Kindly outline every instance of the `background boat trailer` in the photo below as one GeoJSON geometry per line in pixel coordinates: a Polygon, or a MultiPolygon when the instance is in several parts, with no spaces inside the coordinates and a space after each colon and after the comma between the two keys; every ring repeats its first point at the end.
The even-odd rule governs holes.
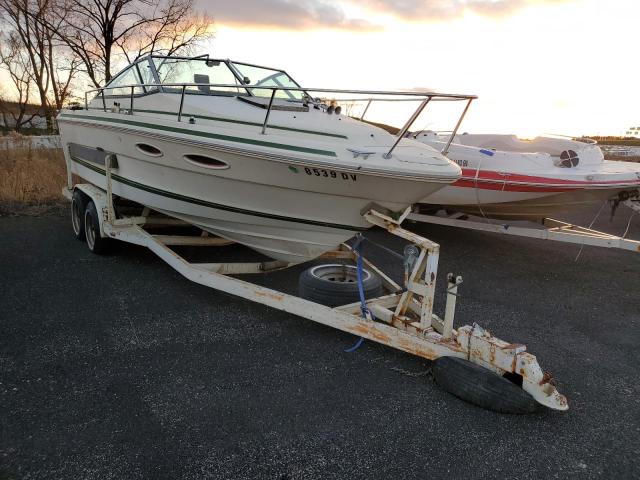
{"type": "MultiPolygon", "coordinates": [[[[443,357],[455,357],[465,360],[494,380],[500,376],[516,377],[524,390],[539,404],[555,410],[568,410],[567,399],[557,391],[549,374],[543,372],[535,356],[527,352],[524,345],[506,342],[495,337],[475,323],[455,329],[453,324],[457,290],[462,279],[449,274],[447,300],[444,318],[439,317],[432,312],[437,272],[439,245],[402,228],[400,224],[409,213],[409,209],[397,220],[375,210],[366,211],[363,216],[371,223],[415,245],[415,254],[405,265],[404,285],[400,286],[369,261],[363,259],[366,266],[381,277],[387,295],[366,300],[367,314],[363,315],[360,303],[331,308],[302,298],[258,285],[230,276],[235,274],[262,273],[285,268],[291,265],[281,261],[271,261],[251,263],[191,263],[171,249],[170,245],[213,247],[233,243],[224,239],[209,236],[155,235],[146,230],[149,226],[186,224],[175,219],[157,215],[145,207],[141,216],[117,218],[111,194],[110,169],[107,164],[107,192],[89,184],[70,185],[62,191],[69,200],[75,190],[81,192],[94,203],[99,214],[101,236],[147,247],[178,272],[191,281],[262,304],[431,360],[443,357]]],[[[356,253],[345,243],[338,250],[326,253],[326,258],[356,261],[356,253]]],[[[513,388],[514,383],[504,380],[513,388]]]]}
{"type": "MultiPolygon", "coordinates": [[[[506,235],[517,236],[599,247],[620,249],[629,251],[640,252],[640,241],[625,238],[589,228],[550,218],[543,218],[539,227],[514,225],[503,221],[494,221],[484,218],[458,212],[443,216],[436,214],[426,214],[415,212],[408,215],[408,219],[416,222],[448,226],[495,233],[506,235]]],[[[640,214],[640,204],[638,200],[630,199],[619,203],[640,214]]]]}

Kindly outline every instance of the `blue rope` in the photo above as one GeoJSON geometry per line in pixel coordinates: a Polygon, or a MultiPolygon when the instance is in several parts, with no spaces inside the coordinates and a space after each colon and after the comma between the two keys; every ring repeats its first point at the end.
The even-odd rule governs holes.
{"type": "Polygon", "coordinates": [[[363,343],[365,338],[359,337],[357,341],[350,347],[344,350],[345,353],[351,353],[357,350],[363,343]]]}
{"type": "MultiPolygon", "coordinates": [[[[361,252],[361,245],[364,240],[363,236],[359,235],[353,246],[353,250],[356,255],[356,260],[357,282],[361,306],[360,306],[362,317],[367,319],[367,313],[373,319],[373,315],[366,305],[366,301],[364,293],[363,282],[363,262],[361,252]]],[[[347,353],[351,353],[358,349],[364,342],[364,337],[359,337],[355,344],[343,351],[347,353]]]]}

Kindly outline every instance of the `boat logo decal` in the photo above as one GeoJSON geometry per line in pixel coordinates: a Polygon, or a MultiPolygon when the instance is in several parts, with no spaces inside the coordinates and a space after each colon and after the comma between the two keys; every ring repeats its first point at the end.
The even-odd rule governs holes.
{"type": "Polygon", "coordinates": [[[493,156],[495,153],[494,151],[486,149],[480,149],[479,152],[489,156],[493,156]]]}
{"type": "Polygon", "coordinates": [[[289,165],[288,167],[289,171],[290,171],[294,173],[299,173],[297,167],[293,166],[294,165],[289,165]]]}
{"type": "Polygon", "coordinates": [[[305,167],[304,169],[306,174],[312,176],[322,177],[336,179],[349,180],[355,182],[357,179],[357,175],[355,174],[341,172],[337,172],[334,170],[330,170],[319,168],[315,168],[305,167]]]}

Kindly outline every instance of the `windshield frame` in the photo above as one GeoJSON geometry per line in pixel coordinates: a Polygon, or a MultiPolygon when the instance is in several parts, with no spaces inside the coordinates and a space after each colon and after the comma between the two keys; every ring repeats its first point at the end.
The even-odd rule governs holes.
{"type": "MultiPolygon", "coordinates": [[[[144,93],[139,93],[134,96],[141,96],[159,92],[168,93],[174,93],[170,87],[164,87],[159,75],[156,60],[160,60],[162,65],[165,60],[203,61],[205,62],[210,61],[224,63],[230,71],[238,83],[238,88],[244,89],[247,94],[237,93],[232,96],[241,95],[262,98],[251,91],[254,89],[245,87],[244,77],[239,68],[235,65],[258,68],[271,71],[275,74],[282,74],[289,78],[293,85],[297,88],[301,88],[301,85],[292,78],[285,70],[261,65],[244,62],[237,62],[227,59],[212,58],[207,54],[196,56],[177,56],[155,55],[151,54],[140,58],[120,70],[103,88],[108,89],[115,80],[126,70],[130,68],[135,68],[139,77],[142,78],[139,65],[147,61],[153,78],[153,82],[159,87],[157,89],[141,84],[144,93]]],[[[296,102],[302,102],[287,90],[282,90],[290,98],[281,100],[296,102]]],[[[308,94],[306,91],[302,91],[303,97],[308,94]]],[[[187,91],[187,95],[194,92],[187,91]]],[[[108,94],[105,96],[114,96],[108,94]]]]}
{"type": "MultiPolygon", "coordinates": [[[[140,65],[147,61],[153,78],[153,83],[157,84],[157,88],[152,87],[147,84],[140,84],[142,91],[141,93],[135,93],[134,96],[138,97],[160,92],[165,93],[176,93],[169,87],[164,87],[159,74],[156,60],[161,60],[160,66],[167,60],[202,61],[206,62],[210,61],[224,63],[230,71],[238,83],[238,89],[244,89],[245,93],[231,93],[231,96],[249,96],[259,98],[264,98],[255,94],[252,90],[257,88],[247,88],[242,74],[238,66],[242,66],[258,68],[270,71],[274,74],[283,74],[289,79],[296,88],[302,88],[300,84],[285,70],[246,62],[238,62],[228,59],[213,58],[206,54],[195,56],[156,55],[151,54],[139,58],[119,71],[103,88],[108,90],[113,82],[126,70],[134,68],[141,80],[140,65]]],[[[310,94],[305,90],[301,90],[302,99],[297,98],[293,92],[285,90],[280,90],[286,94],[288,98],[281,98],[281,100],[299,103],[304,102],[304,98],[310,94]]],[[[204,95],[226,95],[222,91],[218,92],[214,92],[204,95]]],[[[106,94],[107,97],[127,97],[130,95],[112,95],[106,94]]],[[[186,94],[192,94],[196,92],[187,91],[186,94]]]]}
{"type": "Polygon", "coordinates": [[[225,65],[230,72],[237,84],[238,90],[243,89],[246,93],[236,92],[215,91],[215,82],[207,85],[211,85],[212,89],[210,93],[196,92],[187,90],[185,94],[209,95],[214,96],[218,95],[229,96],[251,96],[250,91],[244,85],[242,78],[231,64],[229,60],[212,58],[207,54],[196,56],[183,56],[149,55],[143,58],[148,60],[152,68],[155,83],[157,83],[161,92],[166,93],[175,93],[175,87],[169,86],[161,81],[158,69],[163,65],[165,61],[190,61],[217,62],[225,65]],[[155,61],[160,60],[159,65],[155,61]]]}
{"type": "MultiPolygon", "coordinates": [[[[286,71],[282,69],[274,68],[261,65],[244,62],[236,62],[228,59],[229,64],[236,73],[239,79],[244,83],[244,77],[239,69],[235,65],[258,68],[271,71],[275,74],[283,74],[290,79],[290,81],[294,84],[296,88],[302,88],[300,84],[286,71]]],[[[281,90],[290,98],[283,100],[295,102],[302,102],[302,100],[295,97],[291,91],[281,90]]],[[[303,90],[301,92],[303,99],[308,93],[303,90]]],[[[249,90],[252,89],[247,89],[252,96],[259,97],[249,90]]],[[[279,85],[277,86],[286,87],[283,85],[279,85]]]]}

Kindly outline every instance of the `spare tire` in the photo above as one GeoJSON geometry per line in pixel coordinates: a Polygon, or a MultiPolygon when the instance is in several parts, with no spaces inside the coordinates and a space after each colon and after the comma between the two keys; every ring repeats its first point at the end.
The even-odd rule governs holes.
{"type": "MultiPolygon", "coordinates": [[[[299,295],[303,298],[324,305],[332,307],[353,303],[360,301],[356,267],[342,264],[320,264],[307,269],[299,276],[299,295]]],[[[368,270],[363,268],[362,281],[365,300],[382,296],[384,292],[380,278],[368,270]]]]}
{"type": "Polygon", "coordinates": [[[480,407],[500,413],[523,414],[539,411],[542,407],[535,399],[512,381],[474,363],[460,358],[446,356],[438,358],[433,365],[433,373],[435,381],[441,388],[466,401],[480,407]]]}

